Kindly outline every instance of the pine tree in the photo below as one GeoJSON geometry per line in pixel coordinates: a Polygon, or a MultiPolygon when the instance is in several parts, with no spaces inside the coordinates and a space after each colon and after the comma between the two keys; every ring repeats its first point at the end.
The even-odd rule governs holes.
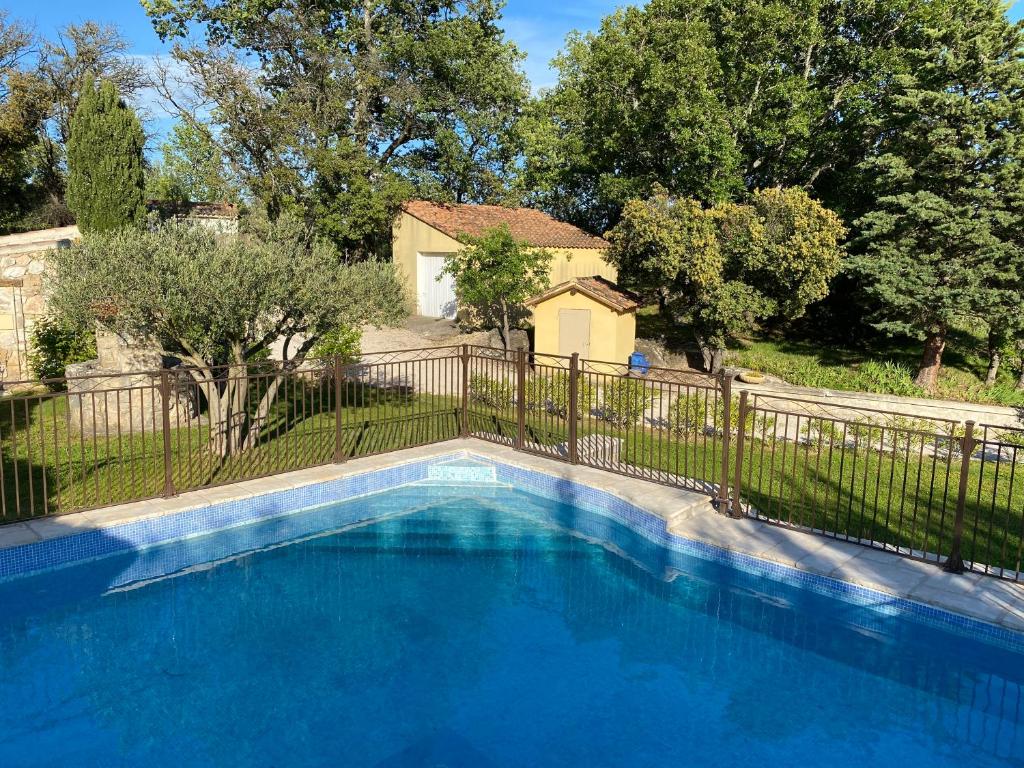
{"type": "Polygon", "coordinates": [[[916,382],[927,390],[935,389],[950,328],[965,320],[989,322],[994,315],[1013,310],[1005,304],[1022,259],[1020,233],[1024,227],[1020,197],[1024,184],[1024,26],[1007,21],[1003,5],[996,0],[948,0],[930,5],[934,18],[920,28],[918,46],[909,52],[916,65],[896,78],[882,108],[883,133],[876,156],[864,165],[875,177],[877,199],[873,209],[859,221],[861,251],[850,264],[883,308],[875,324],[886,332],[915,335],[925,342],[916,382]]]}
{"type": "Polygon", "coordinates": [[[82,232],[109,230],[143,222],[145,215],[144,192],[143,131],[134,111],[120,99],[116,86],[111,81],[102,81],[97,88],[89,78],[84,85],[80,102],[71,122],[71,134],[67,149],[68,167],[67,201],[82,232]]]}

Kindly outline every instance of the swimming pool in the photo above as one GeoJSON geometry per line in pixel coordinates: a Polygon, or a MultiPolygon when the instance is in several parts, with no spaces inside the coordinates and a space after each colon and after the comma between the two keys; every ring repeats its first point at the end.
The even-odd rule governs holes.
{"type": "Polygon", "coordinates": [[[601,512],[503,485],[436,477],[433,483],[415,484],[138,551],[129,551],[0,584],[0,766],[456,766],[875,765],[1024,766],[1024,653],[1006,644],[988,643],[899,614],[844,601],[663,546],[640,529],[601,512]]]}

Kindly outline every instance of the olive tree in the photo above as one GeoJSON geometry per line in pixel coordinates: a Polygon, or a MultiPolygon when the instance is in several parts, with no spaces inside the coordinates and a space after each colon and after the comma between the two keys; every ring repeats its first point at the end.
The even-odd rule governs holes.
{"type": "Polygon", "coordinates": [[[150,340],[166,355],[181,358],[198,391],[206,398],[212,424],[219,425],[211,436],[212,450],[223,456],[253,447],[286,374],[302,365],[320,340],[341,328],[365,322],[380,324],[396,320],[406,311],[405,291],[392,265],[378,262],[342,264],[334,248],[312,238],[304,227],[286,217],[275,224],[266,224],[238,237],[220,238],[192,225],[167,223],[147,231],[132,228],[87,234],[73,247],[53,252],[52,303],[65,319],[83,325],[99,322],[117,332],[150,340]],[[257,402],[250,403],[249,365],[266,359],[270,345],[283,339],[284,359],[257,402]]]}
{"type": "Polygon", "coordinates": [[[718,371],[728,338],[752,331],[758,322],[769,318],[795,319],[801,315],[809,304],[826,296],[829,282],[839,270],[844,227],[837,216],[800,190],[776,188],[754,192],[744,203],[724,203],[707,209],[694,200],[672,198],[660,187],[650,199],[628,201],[619,224],[606,235],[612,245],[608,257],[619,270],[620,280],[649,295],[659,295],[675,320],[691,324],[707,370],[718,371]]]}

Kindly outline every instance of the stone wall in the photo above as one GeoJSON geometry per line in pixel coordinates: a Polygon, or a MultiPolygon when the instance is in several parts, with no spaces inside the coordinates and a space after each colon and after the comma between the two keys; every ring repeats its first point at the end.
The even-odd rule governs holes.
{"type": "Polygon", "coordinates": [[[69,245],[78,235],[77,227],[64,227],[50,230],[0,237],[0,378],[8,382],[28,379],[32,377],[28,362],[32,326],[45,311],[46,256],[48,251],[69,245]]]}
{"type": "MultiPolygon", "coordinates": [[[[160,370],[167,362],[155,348],[143,340],[125,339],[99,326],[96,333],[98,358],[71,365],[66,369],[69,428],[72,434],[101,436],[145,432],[159,432],[162,428],[163,399],[160,390],[160,370]]],[[[198,405],[190,378],[177,367],[170,367],[170,417],[172,428],[186,425],[198,415],[198,405]]]]}

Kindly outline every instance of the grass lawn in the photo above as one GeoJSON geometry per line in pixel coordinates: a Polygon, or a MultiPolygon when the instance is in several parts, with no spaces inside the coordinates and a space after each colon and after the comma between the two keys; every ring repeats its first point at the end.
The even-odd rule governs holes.
{"type": "MultiPolygon", "coordinates": [[[[857,347],[806,339],[764,336],[737,342],[727,353],[727,364],[760,370],[796,385],[837,390],[862,391],[884,394],[924,396],[924,392],[914,385],[913,380],[921,354],[921,341],[908,338],[876,338],[870,346],[857,347]]],[[[989,387],[983,383],[987,368],[985,340],[979,331],[964,328],[951,332],[935,397],[944,399],[1009,406],[1024,406],[1024,391],[1015,389],[1016,377],[1010,361],[1004,363],[995,384],[989,387]]],[[[656,308],[646,307],[637,314],[637,334],[639,338],[663,339],[670,350],[688,350],[694,347],[692,332],[686,327],[673,325],[658,315],[656,308]]]]}

